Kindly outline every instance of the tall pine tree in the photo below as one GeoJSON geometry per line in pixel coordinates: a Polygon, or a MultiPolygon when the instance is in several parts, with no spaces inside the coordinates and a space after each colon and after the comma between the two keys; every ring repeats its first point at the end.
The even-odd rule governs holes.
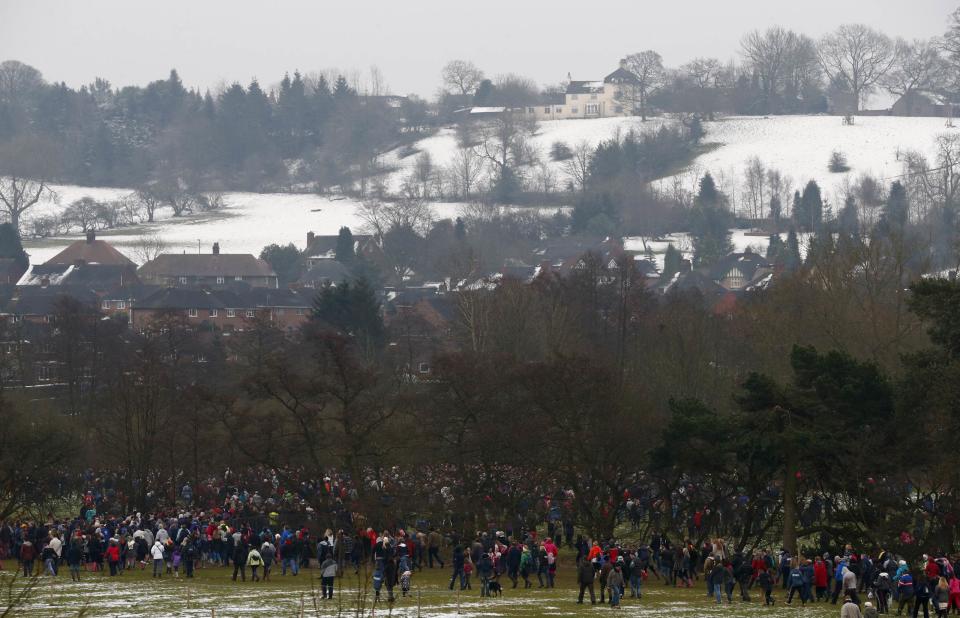
{"type": "Polygon", "coordinates": [[[690,226],[694,248],[694,258],[698,267],[709,266],[715,263],[733,251],[730,230],[733,220],[732,214],[727,210],[726,197],[717,188],[711,175],[706,173],[700,183],[700,188],[692,209],[690,226]]]}

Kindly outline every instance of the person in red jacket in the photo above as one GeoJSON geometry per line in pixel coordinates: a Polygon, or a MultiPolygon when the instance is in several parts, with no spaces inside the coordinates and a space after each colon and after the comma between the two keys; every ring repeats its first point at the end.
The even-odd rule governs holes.
{"type": "Polygon", "coordinates": [[[821,557],[817,555],[814,565],[814,585],[816,589],[816,599],[819,601],[826,596],[827,592],[829,577],[827,566],[821,557]]]}
{"type": "Polygon", "coordinates": [[[924,554],[924,558],[926,562],[924,571],[928,581],[937,582],[941,574],[939,565],[936,562],[932,556],[924,554]]]}
{"type": "Polygon", "coordinates": [[[120,558],[120,551],[117,539],[111,539],[108,547],[106,551],[106,557],[108,561],[110,573],[110,577],[117,575],[120,558]]]}
{"type": "Polygon", "coordinates": [[[592,546],[588,554],[587,559],[592,562],[595,558],[599,558],[602,552],[602,551],[597,541],[594,541],[592,546]]]}

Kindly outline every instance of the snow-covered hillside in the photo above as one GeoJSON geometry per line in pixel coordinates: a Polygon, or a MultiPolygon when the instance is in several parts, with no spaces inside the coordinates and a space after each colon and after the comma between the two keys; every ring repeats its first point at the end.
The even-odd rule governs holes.
{"type": "MultiPolygon", "coordinates": [[[[854,126],[844,126],[838,116],[789,116],[785,117],[737,117],[707,123],[707,141],[719,146],[700,156],[684,174],[684,186],[693,187],[696,178],[709,169],[723,189],[737,199],[746,162],[757,155],[769,169],[777,169],[792,180],[797,189],[811,179],[816,179],[830,201],[837,204],[844,180],[866,172],[887,180],[903,172],[898,157],[907,150],[917,150],[934,157],[934,140],[938,134],[960,130],[946,127],[943,118],[858,117],[854,126]],[[852,170],[844,174],[830,174],[826,165],[834,149],[844,153],[852,170]]],[[[201,250],[208,251],[213,242],[219,242],[224,252],[258,253],[265,244],[291,242],[303,248],[307,231],[334,235],[342,225],[359,229],[358,201],[313,195],[229,193],[224,196],[229,208],[219,212],[192,216],[182,220],[172,219],[167,209],[158,212],[159,222],[131,229],[99,234],[129,254],[144,230],[157,232],[170,246],[171,251],[196,251],[199,240],[201,250]]],[[[593,145],[633,129],[644,131],[655,130],[669,119],[651,120],[644,123],[633,117],[542,122],[532,141],[544,160],[559,174],[562,164],[549,160],[549,148],[558,141],[574,146],[583,141],[593,145]]],[[[60,212],[69,203],[85,195],[104,201],[128,195],[131,190],[64,186],[56,187],[59,198],[56,203],[39,204],[27,218],[60,212]]],[[[414,145],[418,151],[429,152],[435,166],[449,165],[458,149],[453,129],[444,129],[414,145]]],[[[42,262],[78,237],[25,241],[32,262],[42,262]]],[[[385,155],[384,163],[399,169],[391,174],[389,185],[396,191],[415,163],[416,156],[400,158],[398,150],[385,155]]],[[[749,245],[765,248],[767,239],[735,233],[734,244],[740,249],[749,245]]],[[[436,217],[457,217],[461,204],[435,204],[436,217]]],[[[673,239],[681,250],[689,244],[681,235],[673,239]]],[[[662,253],[667,243],[655,243],[655,252],[662,253]]]]}
{"type": "Polygon", "coordinates": [[[839,116],[775,116],[770,117],[732,117],[705,124],[707,143],[719,144],[716,148],[696,159],[690,169],[680,175],[685,177],[684,186],[693,186],[696,178],[709,171],[723,190],[736,200],[748,161],[757,156],[768,169],[778,170],[793,181],[793,187],[801,189],[811,179],[816,180],[830,201],[838,204],[837,196],[842,196],[844,183],[866,173],[889,182],[902,173],[902,154],[913,149],[931,158],[935,157],[935,139],[940,133],[959,132],[960,128],[948,128],[943,118],[915,118],[880,116],[856,117],[854,125],[845,126],[839,116]],[[851,170],[845,173],[831,173],[828,169],[829,158],[834,150],[844,153],[851,170]]]}
{"type": "MultiPolygon", "coordinates": [[[[537,152],[540,160],[550,166],[560,179],[564,163],[550,159],[550,149],[555,142],[562,142],[573,148],[584,142],[594,147],[601,142],[631,131],[642,132],[654,130],[671,121],[667,119],[651,119],[643,122],[638,118],[604,118],[584,120],[561,120],[540,122],[531,140],[531,144],[537,152]]],[[[393,150],[384,156],[382,162],[387,168],[396,169],[390,175],[386,184],[390,191],[398,193],[405,178],[409,177],[415,166],[418,153],[428,153],[434,167],[445,167],[452,163],[459,148],[454,128],[443,128],[433,135],[417,142],[412,146],[416,153],[405,157],[400,156],[403,149],[393,150]]]]}
{"type": "MultiPolygon", "coordinates": [[[[302,249],[305,245],[308,230],[320,234],[336,234],[341,226],[346,225],[357,231],[363,225],[358,215],[359,201],[314,195],[282,194],[226,193],[224,197],[227,207],[221,211],[200,214],[179,219],[169,217],[169,210],[158,211],[159,221],[124,230],[98,232],[98,237],[110,242],[134,260],[134,248],[144,232],[159,235],[169,246],[170,252],[196,252],[199,246],[201,251],[209,252],[213,243],[218,241],[224,253],[259,253],[264,246],[274,243],[282,244],[291,243],[302,249]]],[[[57,186],[58,204],[49,202],[39,206],[37,214],[54,213],[72,201],[87,195],[102,200],[115,199],[130,194],[131,190],[69,186],[57,186]]],[[[78,236],[23,241],[32,263],[44,262],[77,238],[78,236]]],[[[435,217],[457,217],[463,204],[444,203],[434,205],[435,217]]]]}

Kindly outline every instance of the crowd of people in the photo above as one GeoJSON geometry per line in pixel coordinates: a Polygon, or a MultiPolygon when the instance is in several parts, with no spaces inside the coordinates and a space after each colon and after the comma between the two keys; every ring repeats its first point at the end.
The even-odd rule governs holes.
{"type": "MultiPolygon", "coordinates": [[[[888,551],[858,552],[848,545],[840,552],[734,551],[721,538],[673,543],[665,534],[654,533],[649,542],[631,544],[589,540],[576,534],[569,508],[574,494],[562,491],[541,497],[538,507],[543,534],[519,521],[461,538],[449,520],[435,526],[425,521],[400,522],[378,532],[366,524],[366,517],[350,510],[356,490],[349,479],[334,475],[285,488],[276,471],[258,469],[243,475],[227,471],[222,478],[181,486],[170,508],[121,516],[117,479],[88,473],[81,508],[73,518],[0,522],[0,570],[11,560],[24,575],[58,576],[65,566],[74,581],[96,574],[114,578],[137,568],[155,578],[194,578],[200,569],[231,566],[233,581],[269,582],[278,575],[296,577],[305,566],[317,568],[324,600],[333,598],[338,578],[351,571],[359,577],[367,576],[377,600],[409,595],[415,574],[426,568],[450,568],[449,590],[476,591],[483,597],[500,594],[506,589],[554,588],[561,565],[560,548],[567,546],[578,587],[577,603],[619,605],[624,598],[641,599],[652,578],[662,585],[686,588],[699,587],[716,604],[753,601],[753,595],[764,604],[840,603],[843,618],[907,612],[911,616],[960,614],[960,557],[930,554],[911,562],[888,551]],[[317,492],[326,497],[327,513],[313,513],[310,506],[317,492]],[[317,534],[322,519],[332,526],[317,534]]],[[[651,521],[656,501],[627,498],[623,519],[635,524],[640,517],[651,521]]],[[[704,508],[693,513],[687,529],[701,537],[704,528],[716,526],[726,515],[704,508]]]]}

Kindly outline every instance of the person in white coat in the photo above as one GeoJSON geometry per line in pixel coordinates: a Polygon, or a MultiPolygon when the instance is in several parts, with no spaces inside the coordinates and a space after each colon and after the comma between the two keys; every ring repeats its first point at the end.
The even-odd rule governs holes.
{"type": "Polygon", "coordinates": [[[164,545],[158,540],[156,540],[151,548],[151,556],[153,560],[153,577],[162,577],[164,562],[164,545]]]}

